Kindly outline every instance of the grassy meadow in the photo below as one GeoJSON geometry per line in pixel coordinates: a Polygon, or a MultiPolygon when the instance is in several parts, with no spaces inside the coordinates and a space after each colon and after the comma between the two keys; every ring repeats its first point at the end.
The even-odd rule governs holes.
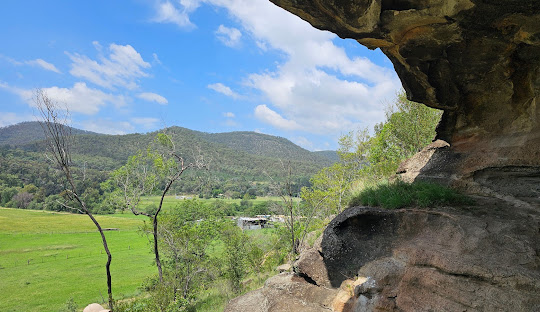
{"type": "MultiPolygon", "coordinates": [[[[85,215],[44,211],[0,208],[0,295],[0,312],[25,311],[59,311],[71,297],[81,310],[86,305],[92,302],[106,302],[107,292],[105,270],[106,256],[102,246],[100,236],[91,220],[85,215]]],[[[139,288],[146,278],[157,273],[147,236],[141,234],[140,228],[148,218],[143,216],[136,216],[126,211],[110,215],[94,215],[104,229],[113,229],[105,232],[112,255],[111,273],[112,277],[113,294],[116,300],[134,297],[141,294],[139,288]]],[[[197,307],[197,311],[215,311],[216,308],[222,310],[228,299],[235,296],[227,292],[226,281],[216,280],[214,286],[202,295],[197,307]]],[[[249,235],[254,237],[263,245],[270,243],[269,235],[274,235],[274,229],[266,229],[261,231],[248,231],[249,235]]],[[[274,273],[268,272],[261,275],[250,275],[246,291],[260,286],[264,279],[274,273]]],[[[182,199],[177,199],[173,196],[166,196],[164,203],[164,211],[173,210],[182,199]]],[[[159,204],[160,196],[143,197],[140,207],[145,207],[151,204],[159,204]]],[[[209,253],[214,255],[224,252],[221,241],[209,246],[209,253]]],[[[253,200],[254,203],[271,200],[280,201],[280,197],[263,197],[253,200]]],[[[240,199],[218,199],[231,203],[240,203],[240,199]]],[[[208,204],[217,199],[200,199],[208,204]]]]}
{"type": "MultiPolygon", "coordinates": [[[[63,213],[0,208],[0,295],[0,311],[59,311],[71,296],[80,307],[92,302],[103,302],[107,295],[105,269],[106,257],[101,244],[101,238],[88,216],[63,213]]],[[[116,299],[138,295],[138,288],[147,276],[154,274],[156,270],[152,263],[153,257],[146,237],[141,235],[138,229],[143,223],[144,218],[118,214],[107,216],[96,216],[102,227],[117,229],[105,232],[113,258],[111,266],[113,293],[116,299]]]]}
{"type": "MultiPolygon", "coordinates": [[[[151,204],[158,205],[160,200],[160,196],[146,196],[141,198],[140,206],[145,207],[151,204]]],[[[164,197],[164,209],[167,209],[173,207],[178,203],[184,199],[178,199],[173,195],[164,197]]],[[[267,196],[265,197],[258,197],[255,199],[249,200],[255,204],[270,201],[281,202],[281,198],[277,196],[267,196]]],[[[213,198],[209,199],[201,199],[194,195],[190,197],[209,203],[217,200],[226,202],[227,203],[233,203],[240,204],[241,199],[229,199],[231,198],[223,199],[217,199],[213,198]]],[[[295,201],[300,201],[300,198],[294,198],[295,201]]]]}

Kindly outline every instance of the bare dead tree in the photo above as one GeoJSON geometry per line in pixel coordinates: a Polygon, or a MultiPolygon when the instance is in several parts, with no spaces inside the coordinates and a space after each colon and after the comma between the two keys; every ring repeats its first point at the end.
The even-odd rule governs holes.
{"type": "Polygon", "coordinates": [[[74,141],[71,129],[68,125],[69,119],[69,110],[60,108],[55,101],[51,100],[43,90],[36,90],[33,100],[37,107],[41,116],[40,124],[46,136],[46,147],[48,151],[52,156],[52,159],[65,175],[66,181],[66,190],[70,197],[74,199],[79,206],[75,209],[89,216],[100,234],[102,241],[103,247],[107,255],[106,269],[109,307],[113,312],[113,305],[112,288],[110,268],[112,258],[103,229],[88,208],[78,191],[76,186],[72,168],[71,147],[74,141]]]}

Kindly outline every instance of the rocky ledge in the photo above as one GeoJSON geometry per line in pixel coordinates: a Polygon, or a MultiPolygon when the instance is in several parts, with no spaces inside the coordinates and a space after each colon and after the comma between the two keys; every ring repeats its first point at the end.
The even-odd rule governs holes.
{"type": "Polygon", "coordinates": [[[252,311],[486,311],[540,311],[540,208],[510,206],[506,201],[477,197],[475,205],[456,208],[452,207],[424,210],[415,209],[385,210],[363,207],[350,208],[339,215],[329,224],[318,244],[302,254],[294,265],[295,273],[283,273],[268,280],[263,287],[231,301],[225,311],[229,312],[252,311]]]}

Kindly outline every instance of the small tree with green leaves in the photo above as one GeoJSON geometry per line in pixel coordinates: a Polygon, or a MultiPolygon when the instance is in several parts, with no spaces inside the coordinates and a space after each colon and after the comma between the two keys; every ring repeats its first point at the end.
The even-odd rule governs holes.
{"type": "Polygon", "coordinates": [[[160,282],[163,282],[163,273],[161,261],[159,254],[158,235],[158,216],[162,210],[164,199],[171,187],[182,175],[187,169],[199,169],[206,168],[206,164],[203,157],[199,154],[194,156],[189,162],[184,156],[180,155],[176,152],[175,144],[169,136],[163,133],[159,133],[156,138],[152,146],[149,146],[145,152],[141,152],[129,158],[128,162],[122,167],[113,172],[112,177],[118,188],[118,192],[126,209],[129,209],[134,215],[143,215],[149,217],[152,221],[153,249],[160,282]],[[155,192],[160,185],[164,185],[160,192],[161,197],[157,209],[150,211],[144,211],[139,209],[141,196],[155,192]]]}

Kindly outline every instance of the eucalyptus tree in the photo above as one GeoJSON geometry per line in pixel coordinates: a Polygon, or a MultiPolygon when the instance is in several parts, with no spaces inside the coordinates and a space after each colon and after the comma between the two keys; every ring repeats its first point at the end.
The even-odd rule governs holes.
{"type": "Polygon", "coordinates": [[[159,252],[158,235],[158,216],[162,210],[165,197],[174,183],[179,180],[183,173],[189,169],[200,169],[207,168],[207,164],[203,156],[199,153],[195,153],[189,159],[177,153],[175,145],[171,137],[164,133],[158,133],[153,143],[144,152],[140,151],[135,155],[129,158],[128,162],[122,167],[113,172],[112,177],[119,191],[124,207],[136,215],[143,215],[149,217],[152,222],[153,249],[160,282],[163,283],[163,271],[159,252]],[[139,208],[141,196],[152,194],[159,191],[160,195],[160,201],[156,211],[144,211],[139,208]]]}

